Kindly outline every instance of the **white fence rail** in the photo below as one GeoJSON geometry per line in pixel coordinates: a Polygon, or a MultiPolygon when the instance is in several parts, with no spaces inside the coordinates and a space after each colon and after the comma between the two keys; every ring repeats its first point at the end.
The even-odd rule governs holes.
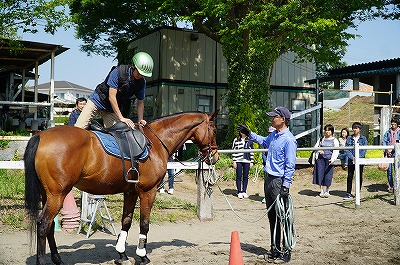
{"type": "MultiPolygon", "coordinates": [[[[360,174],[359,165],[377,165],[380,163],[395,163],[395,175],[393,176],[394,188],[395,205],[400,205],[400,193],[399,189],[400,175],[400,144],[397,143],[393,146],[361,146],[357,144],[353,147],[321,147],[299,148],[296,150],[309,150],[313,151],[324,150],[346,150],[355,149],[355,157],[354,161],[355,167],[355,189],[356,193],[355,200],[355,205],[356,209],[360,209],[360,174]],[[359,158],[359,150],[386,150],[388,149],[395,149],[396,156],[393,158],[359,158]]],[[[248,149],[244,150],[240,150],[240,153],[259,152],[267,152],[269,149],[248,149]]],[[[237,153],[237,150],[219,150],[219,153],[237,153]]],[[[300,161],[300,158],[297,158],[296,164],[304,164],[304,159],[300,161]]]]}
{"type": "MultiPolygon", "coordinates": [[[[315,148],[313,147],[299,148],[296,150],[308,150],[312,151],[325,150],[346,150],[355,149],[355,157],[354,161],[355,165],[355,189],[356,193],[355,200],[355,205],[356,209],[360,209],[360,174],[359,165],[377,165],[380,163],[394,163],[395,173],[393,176],[394,188],[394,197],[395,205],[400,205],[400,190],[399,192],[400,184],[400,143],[397,143],[393,146],[360,146],[357,144],[353,147],[319,147],[315,148]],[[395,149],[396,156],[393,158],[359,158],[359,150],[386,150],[388,149],[395,149]]],[[[198,169],[198,162],[168,162],[167,167],[169,169],[198,169]]],[[[0,161],[0,169],[24,169],[23,161],[0,161]]],[[[0,140],[27,140],[31,137],[20,137],[1,136],[0,140]]],[[[240,150],[240,153],[261,152],[267,152],[269,149],[248,149],[244,150],[240,150]]],[[[226,154],[238,153],[238,150],[219,150],[219,153],[226,154]]],[[[296,164],[304,164],[305,158],[297,158],[296,164]]],[[[205,170],[209,167],[205,164],[203,164],[205,170]]]]}

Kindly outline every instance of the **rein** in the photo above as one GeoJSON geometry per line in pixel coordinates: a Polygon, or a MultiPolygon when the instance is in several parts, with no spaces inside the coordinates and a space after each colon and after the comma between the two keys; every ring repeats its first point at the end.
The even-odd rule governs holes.
{"type": "Polygon", "coordinates": [[[160,138],[157,134],[151,127],[149,124],[146,124],[145,127],[147,127],[160,142],[164,148],[165,148],[169,155],[172,155],[172,153],[162,140],[160,138]]]}
{"type": "MultiPolygon", "coordinates": [[[[207,129],[208,133],[208,145],[203,148],[200,150],[202,153],[206,151],[207,149],[207,154],[210,154],[212,150],[214,150],[218,149],[218,146],[214,145],[211,145],[212,140],[212,136],[210,133],[210,122],[209,118],[207,114],[205,114],[206,118],[207,129]]],[[[150,125],[151,124],[146,124],[145,127],[149,129],[153,134],[160,142],[164,148],[165,148],[169,155],[171,155],[174,153],[170,151],[170,150],[153,129],[150,125]]],[[[205,156],[200,159],[204,161],[205,157],[205,156]]],[[[203,120],[200,124],[203,122],[204,122],[203,120]]]]}

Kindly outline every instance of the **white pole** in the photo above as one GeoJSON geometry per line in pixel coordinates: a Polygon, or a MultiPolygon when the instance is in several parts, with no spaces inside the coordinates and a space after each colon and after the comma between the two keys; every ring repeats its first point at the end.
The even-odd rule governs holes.
{"type": "Polygon", "coordinates": [[[355,143],[355,157],[354,161],[355,167],[355,178],[356,176],[355,185],[356,196],[355,199],[355,207],[356,209],[360,209],[360,172],[359,153],[359,144],[357,143],[355,143]]]}
{"type": "Polygon", "coordinates": [[[396,154],[394,159],[395,161],[394,168],[395,174],[392,173],[394,188],[393,186],[394,198],[395,205],[400,205],[400,189],[399,191],[400,185],[400,176],[399,178],[400,170],[400,144],[396,142],[395,147],[395,154],[396,154]]]}
{"type": "Polygon", "coordinates": [[[50,106],[50,118],[49,122],[48,127],[53,127],[55,126],[54,117],[54,96],[55,92],[54,81],[54,63],[55,53],[56,52],[52,51],[51,56],[51,60],[50,79],[50,89],[49,93],[50,101],[49,101],[51,105],[50,106]]]}

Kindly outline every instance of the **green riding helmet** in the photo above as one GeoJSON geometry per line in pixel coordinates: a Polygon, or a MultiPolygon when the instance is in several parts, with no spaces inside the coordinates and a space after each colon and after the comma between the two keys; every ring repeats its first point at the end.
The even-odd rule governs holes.
{"type": "Polygon", "coordinates": [[[154,64],[152,57],[149,54],[145,52],[138,52],[133,56],[132,61],[136,68],[140,74],[147,77],[151,77],[154,64]]]}

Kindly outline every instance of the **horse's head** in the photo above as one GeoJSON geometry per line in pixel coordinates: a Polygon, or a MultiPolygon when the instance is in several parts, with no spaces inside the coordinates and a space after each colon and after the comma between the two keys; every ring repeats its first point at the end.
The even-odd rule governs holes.
{"type": "Polygon", "coordinates": [[[203,160],[208,164],[214,164],[219,160],[218,147],[216,141],[216,129],[214,121],[218,113],[218,111],[211,114],[205,114],[205,121],[199,126],[194,134],[191,139],[193,143],[197,144],[199,148],[202,155],[203,160]]]}

